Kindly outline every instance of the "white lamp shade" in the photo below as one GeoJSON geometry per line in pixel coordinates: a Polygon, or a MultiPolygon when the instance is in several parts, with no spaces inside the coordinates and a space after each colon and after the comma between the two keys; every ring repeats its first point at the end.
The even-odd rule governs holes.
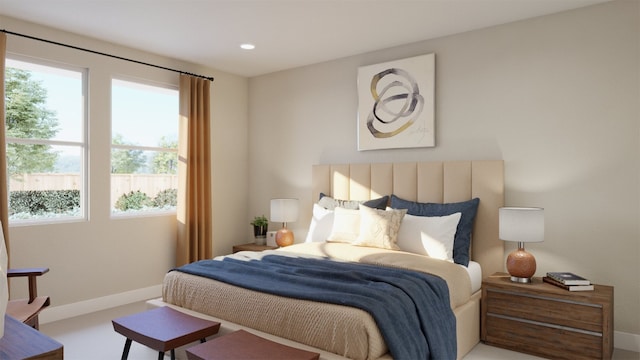
{"type": "Polygon", "coordinates": [[[544,208],[514,207],[505,207],[499,209],[499,238],[504,241],[527,242],[544,242],[544,208]]]}
{"type": "Polygon", "coordinates": [[[270,203],[270,220],[274,222],[280,222],[284,223],[297,221],[298,217],[299,209],[299,204],[298,199],[272,199],[270,203]]]}

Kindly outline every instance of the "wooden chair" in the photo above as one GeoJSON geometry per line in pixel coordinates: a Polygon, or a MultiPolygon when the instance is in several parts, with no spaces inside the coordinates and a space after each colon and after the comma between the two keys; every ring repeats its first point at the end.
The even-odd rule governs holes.
{"type": "Polygon", "coordinates": [[[28,277],[29,295],[28,299],[9,300],[6,314],[36,329],[39,329],[38,314],[45,308],[50,305],[50,300],[49,296],[38,296],[37,292],[36,277],[44,274],[48,272],[49,268],[25,268],[21,269],[8,269],[7,278],[16,277],[28,277]]]}

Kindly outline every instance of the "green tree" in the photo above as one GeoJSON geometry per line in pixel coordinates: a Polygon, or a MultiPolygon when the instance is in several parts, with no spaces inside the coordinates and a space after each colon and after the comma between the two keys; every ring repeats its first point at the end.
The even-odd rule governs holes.
{"type": "MultiPolygon", "coordinates": [[[[28,139],[51,139],[58,133],[58,121],[54,112],[46,108],[47,91],[39,81],[32,79],[29,71],[12,68],[7,68],[5,72],[6,136],[15,138],[28,139]]],[[[8,172],[9,176],[13,176],[26,173],[43,172],[53,172],[58,155],[49,144],[18,144],[9,142],[7,148],[8,172]]]]}
{"type": "MultiPolygon", "coordinates": [[[[115,174],[117,173],[122,174],[132,174],[139,170],[145,163],[145,159],[143,150],[125,149],[112,149],[112,157],[111,172],[115,174]]],[[[134,145],[126,142],[121,134],[116,134],[112,141],[114,145],[134,145]]]]}
{"type": "MultiPolygon", "coordinates": [[[[159,151],[154,154],[152,161],[152,170],[154,174],[176,174],[177,168],[177,161],[178,157],[176,152],[169,152],[159,151]]],[[[176,140],[172,141],[168,140],[164,135],[160,140],[158,146],[162,148],[177,149],[178,143],[176,140]]]]}

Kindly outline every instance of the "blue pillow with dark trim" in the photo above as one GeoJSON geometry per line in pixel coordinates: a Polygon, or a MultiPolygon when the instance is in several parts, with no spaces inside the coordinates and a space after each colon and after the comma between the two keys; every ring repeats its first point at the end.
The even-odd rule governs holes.
{"type": "Polygon", "coordinates": [[[402,199],[392,194],[390,207],[396,209],[407,209],[408,214],[416,216],[447,216],[459,212],[462,214],[456,230],[454,241],[453,258],[455,263],[468,266],[470,259],[470,254],[471,236],[479,202],[479,197],[474,199],[462,202],[441,204],[435,203],[421,203],[402,199]]]}
{"type": "Polygon", "coordinates": [[[345,200],[335,199],[320,192],[320,198],[317,204],[329,210],[333,210],[337,207],[340,207],[349,209],[358,210],[360,205],[361,204],[371,208],[382,209],[382,210],[386,209],[389,200],[389,196],[384,196],[380,198],[368,200],[345,200]]]}

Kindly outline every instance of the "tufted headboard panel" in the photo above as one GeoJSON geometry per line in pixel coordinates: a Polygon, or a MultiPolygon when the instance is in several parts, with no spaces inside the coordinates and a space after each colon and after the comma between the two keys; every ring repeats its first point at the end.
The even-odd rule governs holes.
{"type": "Polygon", "coordinates": [[[338,199],[353,200],[366,200],[393,194],[407,200],[422,202],[445,203],[463,201],[478,197],[480,201],[473,232],[471,254],[474,261],[480,263],[485,277],[499,271],[504,271],[504,243],[498,237],[498,209],[504,205],[504,164],[502,160],[477,161],[414,162],[398,163],[332,164],[314,165],[312,169],[312,199],[318,199],[321,192],[338,199]]]}

